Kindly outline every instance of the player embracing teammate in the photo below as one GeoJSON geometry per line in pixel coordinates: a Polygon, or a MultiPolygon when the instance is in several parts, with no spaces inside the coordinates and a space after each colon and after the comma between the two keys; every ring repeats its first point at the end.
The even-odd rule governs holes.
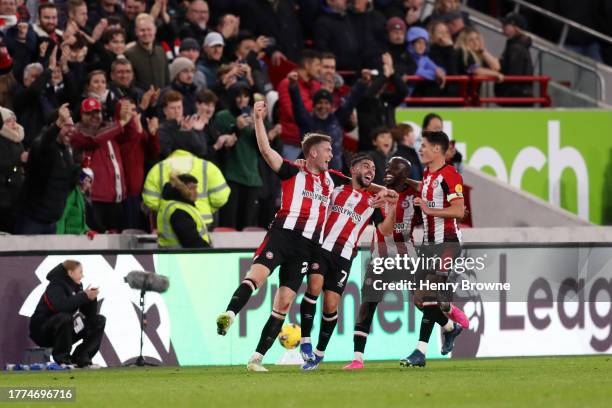
{"type": "MultiPolygon", "coordinates": [[[[449,138],[443,131],[426,131],[422,133],[423,140],[419,152],[425,168],[422,182],[418,185],[421,195],[414,200],[414,206],[419,206],[422,212],[424,228],[424,235],[420,258],[435,261],[424,265],[436,265],[418,269],[416,275],[417,286],[420,282],[446,283],[453,268],[447,268],[460,254],[461,235],[457,220],[463,219],[465,212],[463,193],[463,181],[461,176],[452,165],[446,164],[445,155],[449,147],[449,138]]],[[[455,339],[463,329],[469,327],[469,321],[463,312],[452,304],[452,291],[438,291],[416,290],[414,303],[423,313],[420,327],[419,340],[415,350],[407,357],[399,361],[401,365],[407,367],[416,366],[425,367],[427,346],[435,324],[439,324],[443,332],[443,342],[441,352],[444,355],[452,351],[455,339]]]]}
{"type": "Polygon", "coordinates": [[[327,169],[332,156],[331,137],[321,134],[313,133],[305,135],[302,145],[305,162],[303,168],[282,159],[280,155],[270,147],[264,124],[266,109],[264,102],[255,102],[253,114],[258,147],[265,161],[281,179],[281,208],[277,213],[270,229],[254,256],[251,268],[232,296],[225,312],[217,317],[217,332],[221,335],[225,335],[237,315],[246,304],[255,290],[261,286],[276,267],[280,265],[279,280],[279,289],[276,293],[271,314],[264,327],[255,352],[247,363],[247,369],[251,371],[268,371],[262,364],[263,357],[272,345],[281,329],[287,313],[294,299],[316,250],[320,246],[330,198],[335,186],[349,183],[350,179],[339,172],[327,169]]]}

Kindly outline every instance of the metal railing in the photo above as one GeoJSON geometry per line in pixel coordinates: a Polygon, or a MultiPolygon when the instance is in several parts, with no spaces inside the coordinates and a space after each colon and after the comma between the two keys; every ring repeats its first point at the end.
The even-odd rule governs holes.
{"type": "MultiPolygon", "coordinates": [[[[538,54],[534,63],[542,60],[542,54],[547,54],[590,73],[595,77],[597,87],[596,94],[591,97],[601,101],[605,98],[602,96],[606,94],[605,83],[603,76],[598,70],[596,65],[586,63],[578,59],[566,54],[560,50],[555,49],[545,45],[540,41],[534,41],[532,47],[538,54]]],[[[483,27],[500,35],[503,35],[503,31],[499,24],[489,22],[485,19],[476,17],[473,13],[470,13],[470,20],[477,25],[483,27]]],[[[543,74],[542,70],[540,67],[540,74],[543,74]]]]}
{"type": "Polygon", "coordinates": [[[602,40],[612,45],[612,38],[595,30],[562,16],[523,0],[510,0],[515,3],[514,12],[519,13],[521,6],[563,24],[563,26],[558,43],[559,47],[565,47],[565,43],[568,33],[570,27],[597,38],[597,39],[602,40]]]}

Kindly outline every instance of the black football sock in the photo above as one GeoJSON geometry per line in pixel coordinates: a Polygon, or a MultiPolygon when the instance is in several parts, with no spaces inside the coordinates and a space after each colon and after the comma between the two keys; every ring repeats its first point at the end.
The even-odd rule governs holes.
{"type": "Polygon", "coordinates": [[[358,318],[359,319],[354,328],[354,351],[360,353],[364,352],[368,334],[369,334],[375,311],[378,303],[376,302],[366,302],[361,304],[359,311],[358,318]]]}
{"type": "Polygon", "coordinates": [[[421,321],[420,330],[419,341],[421,342],[428,343],[432,333],[435,322],[435,318],[433,314],[433,309],[440,310],[436,307],[425,307],[423,310],[423,316],[421,321]]]}
{"type": "Polygon", "coordinates": [[[265,355],[276,339],[282,328],[285,318],[285,314],[277,312],[273,310],[271,314],[262,331],[260,339],[255,352],[262,354],[260,355],[265,355]]]}
{"type": "Polygon", "coordinates": [[[317,297],[306,292],[304,296],[300,305],[301,331],[301,337],[303,338],[310,337],[313,325],[314,315],[316,311],[316,307],[317,297]]]}
{"type": "Polygon", "coordinates": [[[227,307],[226,311],[231,311],[235,314],[238,314],[242,308],[246,305],[252,294],[257,288],[256,282],[249,278],[245,278],[235,291],[227,307]]]}
{"type": "Polygon", "coordinates": [[[443,327],[448,323],[449,319],[439,307],[432,307],[432,312],[431,314],[435,322],[436,323],[442,327],[443,327]]]}
{"type": "Polygon", "coordinates": [[[337,323],[337,319],[338,315],[336,311],[332,313],[323,313],[321,324],[321,328],[319,333],[319,337],[316,351],[324,352],[327,346],[335,328],[337,323]]]}

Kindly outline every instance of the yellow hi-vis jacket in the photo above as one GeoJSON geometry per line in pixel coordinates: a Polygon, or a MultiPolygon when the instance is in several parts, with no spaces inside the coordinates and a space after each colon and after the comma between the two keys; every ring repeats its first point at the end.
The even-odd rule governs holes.
{"type": "Polygon", "coordinates": [[[164,160],[156,164],[147,174],[142,195],[144,204],[153,211],[159,212],[162,201],[161,197],[164,184],[169,181],[171,172],[182,174],[189,174],[195,177],[198,181],[197,189],[198,195],[195,203],[204,223],[209,225],[213,220],[213,214],[228,201],[230,190],[223,175],[218,167],[212,163],[199,158],[184,150],[176,150],[164,160]]]}
{"type": "Polygon", "coordinates": [[[171,218],[176,210],[182,210],[189,214],[194,221],[198,233],[202,238],[205,241],[210,244],[210,240],[207,228],[198,210],[193,206],[179,201],[171,200],[162,200],[160,208],[157,216],[158,246],[164,248],[180,248],[181,245],[171,223],[171,218]]]}

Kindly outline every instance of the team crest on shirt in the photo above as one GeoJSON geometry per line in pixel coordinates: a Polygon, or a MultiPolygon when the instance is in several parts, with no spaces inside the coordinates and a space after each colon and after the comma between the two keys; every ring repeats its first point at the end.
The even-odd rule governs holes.
{"type": "Polygon", "coordinates": [[[411,200],[410,197],[408,197],[403,201],[401,203],[401,207],[404,209],[408,208],[410,205],[411,200]]]}
{"type": "Polygon", "coordinates": [[[312,270],[318,270],[320,268],[319,264],[315,262],[315,263],[312,264],[311,267],[312,270]]]}
{"type": "Polygon", "coordinates": [[[324,178],[323,183],[326,185],[324,186],[329,186],[329,180],[326,178],[324,178]]]}
{"type": "Polygon", "coordinates": [[[271,251],[267,251],[265,257],[266,255],[266,258],[270,260],[273,259],[274,255],[271,251]]]}
{"type": "Polygon", "coordinates": [[[433,186],[433,188],[437,188],[439,186],[439,182],[438,180],[434,180],[432,184],[433,186]]]}

